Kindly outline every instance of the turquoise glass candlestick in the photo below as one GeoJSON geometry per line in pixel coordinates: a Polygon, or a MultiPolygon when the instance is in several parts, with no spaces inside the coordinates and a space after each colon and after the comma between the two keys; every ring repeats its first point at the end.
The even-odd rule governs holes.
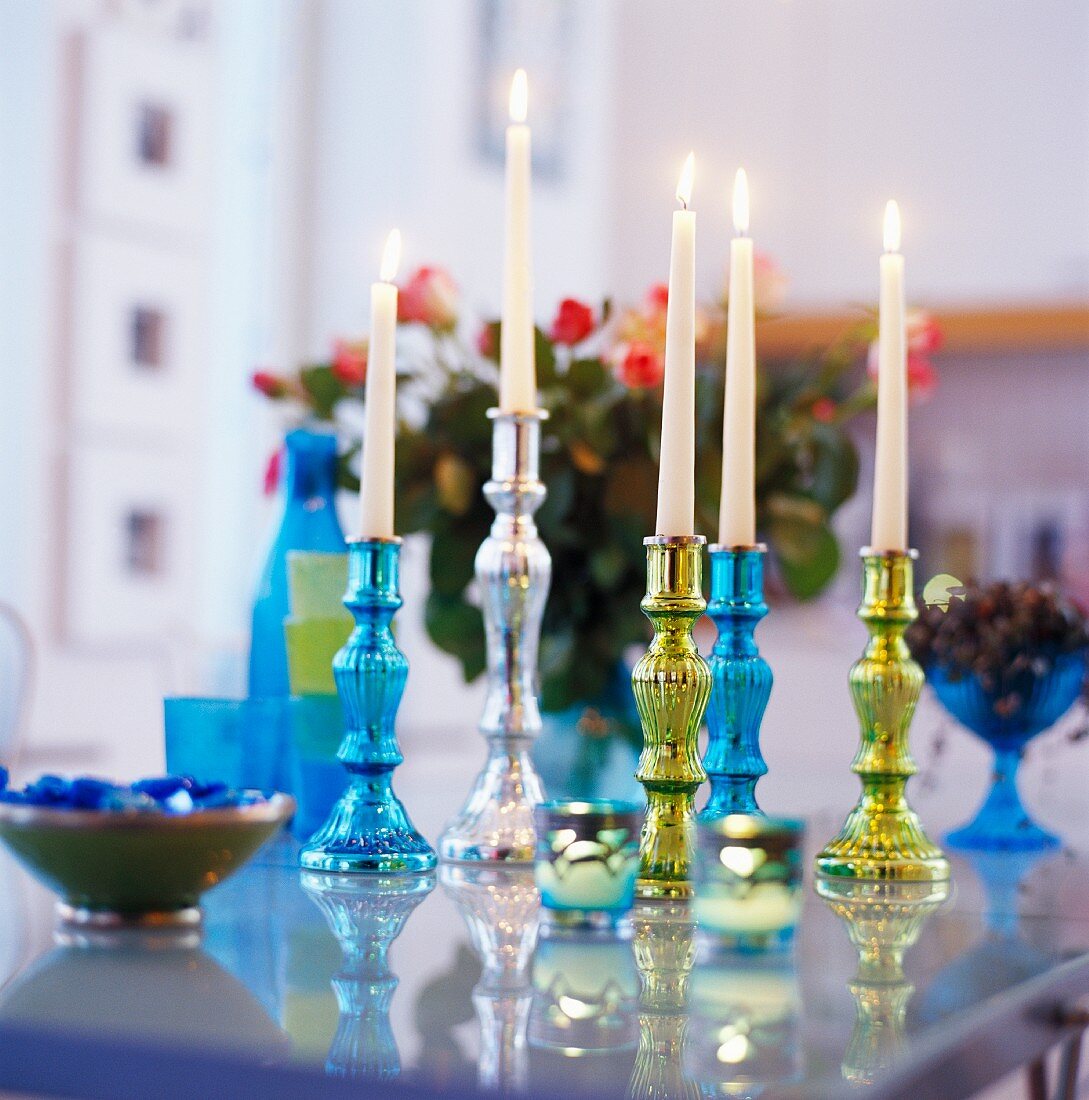
{"type": "Polygon", "coordinates": [[[762,545],[731,547],[715,545],[709,548],[711,564],[711,595],[707,612],[718,628],[718,636],[708,662],[713,680],[707,715],[708,741],[703,763],[711,784],[710,799],[698,818],[706,823],[734,814],[761,814],[755,798],[755,784],[768,770],[759,746],[760,727],[773,683],[772,669],[760,654],[754,639],[754,629],[767,612],[763,582],[766,547],[762,545]]]}
{"type": "Polygon", "coordinates": [[[437,864],[436,854],[412,824],[402,804],[392,790],[392,772],[403,760],[395,735],[395,718],[407,679],[408,661],[395,644],[390,621],[402,603],[399,588],[400,539],[366,539],[349,543],[348,587],[344,602],[357,623],[349,639],[333,660],[334,676],[345,714],[345,735],[337,754],[350,775],[350,782],[325,824],[300,851],[300,863],[305,869],[338,873],[358,872],[384,874],[430,870],[437,864]]]}

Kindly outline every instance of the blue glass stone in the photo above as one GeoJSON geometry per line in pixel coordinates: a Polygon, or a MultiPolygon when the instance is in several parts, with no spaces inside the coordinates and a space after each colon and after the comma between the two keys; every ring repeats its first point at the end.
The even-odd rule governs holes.
{"type": "Polygon", "coordinates": [[[54,775],[44,775],[19,791],[7,786],[8,777],[5,770],[0,785],[0,802],[66,809],[114,812],[153,812],[182,815],[207,809],[243,806],[266,801],[266,796],[261,791],[232,789],[222,782],[203,783],[190,776],[148,777],[127,786],[96,777],[82,776],[69,781],[54,775]]]}
{"type": "Polygon", "coordinates": [[[68,799],[68,804],[74,808],[85,809],[99,809],[103,803],[108,797],[117,792],[118,788],[113,784],[100,779],[89,777],[79,777],[70,784],[68,799]]]}
{"type": "Polygon", "coordinates": [[[191,781],[188,777],[170,776],[155,778],[145,778],[133,783],[131,788],[133,791],[146,794],[157,801],[164,801],[179,791],[185,789],[191,789],[191,781]]]}
{"type": "Polygon", "coordinates": [[[0,766],[0,791],[6,790],[9,782],[9,773],[7,768],[0,766]]]}
{"type": "Polygon", "coordinates": [[[46,774],[25,789],[26,800],[32,804],[45,806],[64,804],[70,799],[70,784],[62,778],[56,775],[46,774]]]}

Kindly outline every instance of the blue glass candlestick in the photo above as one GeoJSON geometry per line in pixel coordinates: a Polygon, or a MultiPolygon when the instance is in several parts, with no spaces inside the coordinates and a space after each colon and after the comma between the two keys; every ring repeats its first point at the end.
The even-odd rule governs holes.
{"type": "Polygon", "coordinates": [[[708,662],[713,680],[707,715],[709,737],[703,763],[711,784],[710,799],[698,818],[702,821],[712,821],[733,814],[761,814],[755,798],[755,784],[768,770],[759,747],[760,727],[773,683],[772,669],[760,654],[754,639],[754,628],[767,613],[763,581],[766,547],[762,545],[734,547],[710,546],[711,594],[707,612],[718,626],[718,636],[708,662]]]}
{"type": "Polygon", "coordinates": [[[334,676],[345,714],[345,735],[337,754],[352,778],[324,825],[301,850],[300,863],[305,869],[338,873],[358,872],[384,874],[430,870],[436,866],[436,853],[414,827],[391,787],[393,770],[403,761],[395,736],[395,718],[407,679],[408,661],[395,643],[390,622],[402,603],[399,588],[400,539],[365,539],[349,543],[349,578],[344,602],[357,623],[348,641],[333,659],[334,676]]]}

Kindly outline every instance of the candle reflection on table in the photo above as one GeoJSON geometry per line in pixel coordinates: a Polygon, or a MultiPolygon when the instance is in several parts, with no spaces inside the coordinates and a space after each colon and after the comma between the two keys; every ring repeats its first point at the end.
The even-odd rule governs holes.
{"type": "Polygon", "coordinates": [[[801,995],[793,959],[778,952],[765,955],[717,955],[700,963],[692,977],[690,989],[690,1037],[685,1059],[688,1074],[699,1083],[703,1096],[757,1097],[770,1087],[780,1086],[801,1080],[804,1069],[800,1038],[801,995]]]}

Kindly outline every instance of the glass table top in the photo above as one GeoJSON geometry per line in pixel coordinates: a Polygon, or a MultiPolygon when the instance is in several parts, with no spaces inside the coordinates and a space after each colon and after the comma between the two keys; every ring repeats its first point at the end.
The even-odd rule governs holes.
{"type": "MultiPolygon", "coordinates": [[[[3,852],[0,858],[0,1027],[27,1026],[232,1057],[274,1066],[303,1066],[332,1077],[396,1078],[436,1090],[484,1088],[542,1094],[653,1097],[840,1094],[847,1083],[874,1083],[941,1042],[943,1033],[1037,980],[1078,965],[1089,948],[1089,860],[1075,856],[957,858],[949,900],[869,894],[827,903],[810,889],[793,953],[714,960],[703,955],[684,904],[647,903],[635,910],[629,937],[539,938],[539,904],[530,871],[446,866],[433,875],[397,879],[303,874],[296,867],[297,845],[285,835],[268,844],[248,867],[206,896],[204,928],[152,933],[83,931],[56,925],[51,896],[3,852]]],[[[814,839],[832,831],[832,820],[811,825],[814,839]]]]}

